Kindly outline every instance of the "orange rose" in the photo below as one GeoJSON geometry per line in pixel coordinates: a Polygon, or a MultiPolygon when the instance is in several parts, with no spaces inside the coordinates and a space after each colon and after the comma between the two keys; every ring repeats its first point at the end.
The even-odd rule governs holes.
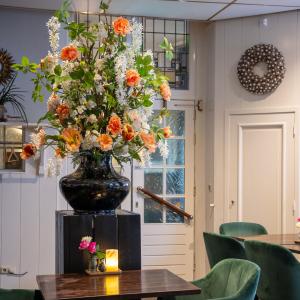
{"type": "Polygon", "coordinates": [[[61,149],[60,148],[56,148],[55,151],[55,157],[60,158],[64,158],[65,156],[65,155],[61,149]]]}
{"type": "Polygon", "coordinates": [[[112,137],[107,134],[100,134],[98,138],[97,139],[98,142],[100,146],[100,149],[103,151],[108,151],[112,149],[112,145],[113,141],[112,137]]]}
{"type": "Polygon", "coordinates": [[[135,134],[133,127],[129,124],[125,124],[123,128],[122,135],[124,140],[129,141],[130,141],[134,138],[135,134]]]}
{"type": "Polygon", "coordinates": [[[170,138],[170,137],[172,133],[172,131],[168,125],[167,127],[163,128],[163,133],[165,138],[170,138]]]}
{"type": "Polygon", "coordinates": [[[165,101],[170,101],[171,97],[171,91],[169,86],[168,83],[164,82],[166,83],[163,83],[160,87],[160,93],[162,97],[165,101]]]}
{"type": "Polygon", "coordinates": [[[155,137],[153,133],[147,133],[143,131],[140,134],[140,136],[145,146],[149,151],[150,153],[154,153],[156,149],[157,145],[156,144],[155,137]]]}
{"type": "Polygon", "coordinates": [[[121,36],[125,36],[131,31],[131,27],[129,21],[126,19],[122,17],[120,17],[113,21],[113,27],[116,34],[121,36]]]}
{"type": "Polygon", "coordinates": [[[139,84],[140,80],[141,79],[139,74],[136,70],[132,69],[131,69],[126,72],[126,79],[127,85],[131,87],[136,86],[139,84]]]}
{"type": "Polygon", "coordinates": [[[69,117],[70,110],[68,105],[64,104],[60,104],[56,109],[56,113],[58,114],[60,121],[62,121],[67,118],[69,117]]]}
{"type": "Polygon", "coordinates": [[[76,60],[79,56],[79,52],[75,46],[71,45],[64,47],[61,51],[61,59],[65,61],[72,61],[76,60]]]}
{"type": "Polygon", "coordinates": [[[32,143],[28,144],[24,145],[24,146],[20,155],[21,159],[25,160],[28,159],[36,154],[37,150],[36,146],[33,144],[32,143]]]}
{"type": "Polygon", "coordinates": [[[114,136],[121,134],[122,130],[122,125],[120,117],[115,114],[113,114],[110,118],[107,128],[107,131],[113,135],[114,136]]]}
{"type": "Polygon", "coordinates": [[[75,152],[78,151],[82,140],[82,137],[80,133],[77,129],[73,128],[65,128],[62,132],[61,136],[64,141],[65,141],[67,150],[71,152],[75,152]]]}

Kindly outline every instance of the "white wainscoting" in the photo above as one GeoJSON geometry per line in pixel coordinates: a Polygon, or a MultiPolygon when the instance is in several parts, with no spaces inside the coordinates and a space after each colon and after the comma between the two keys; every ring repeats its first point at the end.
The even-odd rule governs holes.
{"type": "MultiPolygon", "coordinates": [[[[1,215],[0,230],[1,235],[0,244],[0,266],[8,266],[14,269],[16,273],[29,272],[21,277],[17,277],[2,275],[0,277],[1,288],[37,288],[35,276],[38,274],[47,274],[55,272],[55,210],[68,209],[67,203],[59,192],[58,177],[47,177],[43,174],[37,176],[36,173],[35,163],[27,160],[25,173],[1,174],[0,195],[0,217],[1,215]]],[[[70,159],[64,161],[63,165],[62,176],[71,172],[73,168],[70,159]]],[[[44,156],[47,157],[47,151],[44,156]]]]}

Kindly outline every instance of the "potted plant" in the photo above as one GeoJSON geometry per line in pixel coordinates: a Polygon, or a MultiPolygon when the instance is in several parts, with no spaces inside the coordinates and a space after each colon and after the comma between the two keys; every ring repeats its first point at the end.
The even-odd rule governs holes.
{"type": "Polygon", "coordinates": [[[27,122],[27,119],[23,104],[20,102],[25,100],[24,99],[22,95],[23,90],[22,92],[18,87],[16,87],[14,83],[17,75],[17,73],[14,73],[11,79],[8,81],[2,84],[2,87],[0,87],[0,122],[4,122],[7,121],[6,113],[7,111],[5,105],[9,104],[13,107],[14,111],[16,111],[22,119],[22,120],[27,122]]]}
{"type": "MultiPolygon", "coordinates": [[[[47,120],[55,130],[55,134],[47,135],[43,129],[33,136],[32,141],[23,148],[22,159],[34,158],[43,146],[53,148],[56,158],[61,159],[70,154],[79,166],[75,172],[62,178],[60,182],[60,189],[70,206],[78,213],[106,211],[113,212],[121,203],[128,193],[130,185],[128,179],[116,173],[112,165],[112,157],[121,165],[134,159],[143,164],[149,161],[150,154],[158,148],[163,156],[167,155],[167,146],[164,140],[171,135],[170,127],[162,128],[154,124],[160,123],[152,121],[156,118],[161,119],[167,115],[165,108],[158,114],[153,114],[153,102],[159,97],[166,101],[170,101],[171,93],[167,78],[154,67],[152,51],[142,52],[142,25],[122,17],[117,18],[112,25],[101,21],[88,27],[83,23],[70,22],[66,1],[60,10],[47,23],[49,31],[51,51],[37,64],[24,57],[21,64],[15,65],[16,70],[33,73],[34,90],[32,94],[34,101],[44,101],[43,88],[51,93],[48,102],[48,110],[40,120],[47,120]],[[62,24],[68,32],[71,43],[59,50],[59,31],[62,24]]],[[[164,38],[161,47],[168,58],[172,59],[172,45],[164,38]]],[[[105,15],[108,5],[101,0],[100,9],[105,15]]]]}

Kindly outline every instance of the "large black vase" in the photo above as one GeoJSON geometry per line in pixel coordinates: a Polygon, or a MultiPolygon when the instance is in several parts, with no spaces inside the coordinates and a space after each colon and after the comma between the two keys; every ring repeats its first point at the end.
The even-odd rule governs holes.
{"type": "Polygon", "coordinates": [[[112,212],[118,207],[128,194],[130,189],[130,181],[125,177],[119,175],[114,169],[112,165],[112,157],[109,155],[104,156],[101,160],[96,160],[90,155],[86,155],[81,157],[81,162],[77,170],[72,174],[62,177],[60,181],[60,189],[66,200],[75,211],[79,213],[98,213],[103,211],[112,212]]]}

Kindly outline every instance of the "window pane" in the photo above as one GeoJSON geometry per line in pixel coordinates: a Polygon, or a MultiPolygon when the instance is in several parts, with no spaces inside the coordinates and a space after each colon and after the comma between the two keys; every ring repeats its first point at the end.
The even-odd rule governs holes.
{"type": "Polygon", "coordinates": [[[168,119],[167,117],[167,123],[170,127],[172,131],[173,136],[184,136],[185,126],[184,127],[185,117],[185,112],[183,111],[170,111],[170,115],[168,119]]]}
{"type": "Polygon", "coordinates": [[[162,194],[163,192],[163,170],[161,169],[146,169],[144,172],[144,183],[145,189],[146,189],[156,194],[162,194]]]}
{"type": "Polygon", "coordinates": [[[163,210],[162,206],[151,199],[147,198],[145,198],[144,201],[144,223],[162,223],[163,221],[163,210]]]}
{"type": "Polygon", "coordinates": [[[22,128],[20,127],[6,127],[6,142],[11,142],[22,143],[22,128]]]}
{"type": "MultiPolygon", "coordinates": [[[[181,216],[169,209],[167,209],[166,212],[166,222],[169,223],[183,223],[184,221],[184,217],[181,216]]],[[[167,200],[178,207],[184,210],[185,199],[183,198],[168,198],[170,199],[165,199],[167,200]]]]}
{"type": "Polygon", "coordinates": [[[146,18],[145,27],[145,31],[148,32],[153,32],[153,19],[150,19],[146,18]]]}
{"type": "Polygon", "coordinates": [[[184,194],[184,184],[185,180],[184,176],[184,169],[169,169],[167,170],[166,181],[166,189],[167,194],[184,194]]]}
{"type": "Polygon", "coordinates": [[[177,33],[181,33],[181,34],[185,33],[185,22],[183,21],[176,21],[176,31],[177,33]]]}
{"type": "Polygon", "coordinates": [[[151,161],[152,165],[162,165],[163,163],[163,158],[160,154],[160,150],[157,148],[155,152],[152,154],[151,155],[151,161]]]}
{"type": "Polygon", "coordinates": [[[153,51],[153,34],[151,33],[146,33],[144,36],[144,41],[145,47],[147,50],[151,50],[152,49],[153,51]]]}
{"type": "Polygon", "coordinates": [[[155,46],[154,47],[154,51],[162,51],[161,47],[160,49],[160,44],[162,43],[164,38],[164,34],[156,33],[154,35],[155,46]]]}
{"type": "Polygon", "coordinates": [[[175,21],[171,20],[166,20],[166,24],[165,22],[166,28],[166,32],[169,33],[175,33],[175,21]]]}
{"type": "Polygon", "coordinates": [[[157,32],[163,33],[164,31],[164,20],[160,19],[155,19],[154,22],[155,26],[154,24],[154,31],[157,32]]]}
{"type": "Polygon", "coordinates": [[[184,165],[185,155],[185,141],[183,140],[169,140],[167,141],[169,152],[169,154],[167,160],[167,165],[184,165]]]}

